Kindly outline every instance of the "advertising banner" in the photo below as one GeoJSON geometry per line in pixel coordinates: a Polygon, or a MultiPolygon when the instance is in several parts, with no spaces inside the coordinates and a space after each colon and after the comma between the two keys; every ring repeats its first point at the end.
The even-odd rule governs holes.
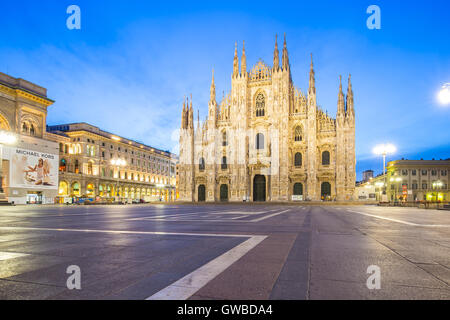
{"type": "Polygon", "coordinates": [[[10,186],[18,188],[45,189],[58,189],[58,168],[59,156],[54,154],[50,154],[18,148],[11,148],[10,161],[10,186]]]}

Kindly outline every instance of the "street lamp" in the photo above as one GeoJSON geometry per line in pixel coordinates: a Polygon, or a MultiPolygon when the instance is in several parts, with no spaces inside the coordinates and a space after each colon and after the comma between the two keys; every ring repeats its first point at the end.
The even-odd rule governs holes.
{"type": "Polygon", "coordinates": [[[383,157],[383,175],[385,174],[386,160],[386,156],[387,154],[391,154],[396,152],[396,148],[394,145],[390,144],[379,144],[381,145],[377,145],[373,150],[374,153],[378,155],[382,155],[383,157]]]}
{"type": "Polygon", "coordinates": [[[16,135],[13,133],[6,131],[0,131],[0,199],[4,199],[3,180],[3,145],[13,145],[16,143],[17,139],[16,135]]]}
{"type": "Polygon", "coordinates": [[[117,158],[119,159],[111,159],[111,161],[110,161],[112,165],[117,167],[118,173],[117,172],[116,190],[116,196],[118,199],[120,202],[119,193],[118,189],[119,190],[120,172],[120,168],[126,166],[127,162],[123,159],[117,158]]]}
{"type": "Polygon", "coordinates": [[[442,87],[438,95],[438,98],[441,104],[446,105],[450,104],[450,83],[445,83],[442,87]]]}
{"type": "MultiPolygon", "coordinates": [[[[388,143],[386,144],[381,144],[374,147],[373,152],[377,155],[382,155],[383,157],[383,173],[384,185],[386,185],[387,184],[386,179],[386,158],[387,154],[391,154],[396,152],[396,147],[393,145],[388,143]]],[[[386,190],[385,189],[384,194],[386,194],[386,190]]]]}

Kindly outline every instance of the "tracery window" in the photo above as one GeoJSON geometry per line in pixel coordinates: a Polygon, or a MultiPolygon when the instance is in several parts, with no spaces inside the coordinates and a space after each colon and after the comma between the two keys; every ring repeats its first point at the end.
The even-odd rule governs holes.
{"type": "Polygon", "coordinates": [[[265,116],[265,98],[263,94],[261,93],[259,93],[256,98],[256,117],[261,117],[265,116]]]}
{"type": "Polygon", "coordinates": [[[295,128],[294,135],[294,140],[297,142],[302,141],[302,130],[300,126],[298,126],[295,128]]]}

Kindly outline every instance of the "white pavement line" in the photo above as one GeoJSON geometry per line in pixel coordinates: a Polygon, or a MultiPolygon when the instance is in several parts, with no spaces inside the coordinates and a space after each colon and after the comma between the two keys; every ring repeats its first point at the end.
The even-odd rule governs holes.
{"type": "Polygon", "coordinates": [[[241,216],[233,217],[232,216],[231,220],[235,220],[249,217],[249,215],[239,215],[241,216]]]}
{"type": "Polygon", "coordinates": [[[211,213],[215,213],[213,214],[219,213],[219,215],[222,211],[203,212],[199,212],[195,211],[197,212],[182,213],[176,214],[178,213],[170,213],[166,215],[165,214],[161,215],[162,214],[155,216],[156,215],[150,216],[145,216],[134,218],[129,218],[124,220],[128,220],[132,221],[133,220],[147,220],[164,218],[188,216],[201,215],[202,215],[205,213],[209,214],[211,213]]]}
{"type": "Polygon", "coordinates": [[[290,209],[286,209],[288,210],[284,210],[280,212],[277,212],[273,214],[268,215],[263,217],[250,220],[250,222],[257,222],[273,217],[284,213],[288,211],[290,211],[290,209]]]}
{"type": "Polygon", "coordinates": [[[139,234],[158,235],[191,236],[229,237],[238,237],[249,238],[254,237],[254,235],[236,234],[220,234],[196,233],[184,233],[164,232],[142,231],[116,230],[89,229],[78,229],[56,228],[51,228],[29,227],[0,227],[0,230],[12,231],[17,230],[43,231],[75,232],[96,233],[128,234],[139,234]]]}
{"type": "Polygon", "coordinates": [[[199,290],[237,261],[266,238],[268,236],[252,236],[251,238],[242,243],[194,271],[163,289],[149,297],[145,300],[185,300],[192,296],[199,290]]]}
{"type": "Polygon", "coordinates": [[[170,213],[172,214],[164,215],[148,216],[133,218],[129,218],[125,219],[126,221],[141,220],[162,219],[160,218],[171,218],[175,217],[188,216],[196,214],[197,213],[192,213],[176,214],[170,213]]]}
{"type": "Polygon", "coordinates": [[[405,221],[391,218],[384,217],[376,215],[360,212],[351,210],[347,210],[347,212],[357,213],[363,215],[367,216],[384,220],[386,220],[403,224],[407,225],[423,227],[450,227],[450,225],[437,225],[423,224],[419,224],[405,221]]]}

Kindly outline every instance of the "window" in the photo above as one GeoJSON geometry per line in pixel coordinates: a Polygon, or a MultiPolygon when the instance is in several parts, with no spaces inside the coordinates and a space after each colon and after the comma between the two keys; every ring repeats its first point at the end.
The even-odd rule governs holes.
{"type": "Polygon", "coordinates": [[[258,133],[256,136],[256,149],[259,150],[264,149],[264,135],[262,133],[258,133]]]}
{"type": "Polygon", "coordinates": [[[432,176],[436,176],[437,175],[437,171],[436,170],[432,170],[431,173],[432,176]]]}
{"type": "Polygon", "coordinates": [[[446,170],[442,170],[441,172],[441,176],[447,176],[447,171],[446,170]]]}
{"type": "Polygon", "coordinates": [[[412,175],[415,176],[417,175],[417,172],[414,168],[411,172],[412,175]]]}
{"type": "Polygon", "coordinates": [[[302,165],[302,154],[300,153],[296,153],[294,158],[294,163],[295,167],[301,167],[302,165]]]}
{"type": "Polygon", "coordinates": [[[22,133],[27,134],[28,132],[28,127],[27,123],[24,122],[22,125],[22,133]]]}
{"type": "Polygon", "coordinates": [[[226,131],[223,131],[222,136],[222,146],[227,146],[227,135],[226,131]]]}
{"type": "Polygon", "coordinates": [[[408,170],[402,170],[402,175],[404,176],[408,175],[408,170]]]}
{"type": "Polygon", "coordinates": [[[224,156],[222,157],[221,168],[222,170],[226,170],[227,168],[227,160],[226,156],[224,156]]]}
{"type": "Polygon", "coordinates": [[[329,151],[324,151],[322,154],[322,165],[330,165],[330,155],[329,151]]]}
{"type": "Polygon", "coordinates": [[[427,183],[422,183],[422,189],[425,190],[427,189],[427,183]]]}
{"type": "Polygon", "coordinates": [[[205,161],[203,157],[199,159],[199,171],[204,171],[205,169],[205,161]]]}
{"type": "Polygon", "coordinates": [[[74,164],[75,172],[77,175],[79,172],[79,161],[77,160],[75,160],[75,166],[74,164]]]}
{"type": "Polygon", "coordinates": [[[415,180],[412,184],[412,188],[413,190],[417,190],[418,189],[418,185],[416,181],[415,180]]]}
{"type": "Polygon", "coordinates": [[[62,153],[64,150],[63,144],[61,142],[59,145],[60,152],[62,153]]]}
{"type": "Polygon", "coordinates": [[[256,98],[256,117],[263,117],[265,114],[265,98],[263,94],[261,93],[259,93],[256,98]]]}
{"type": "Polygon", "coordinates": [[[421,174],[423,175],[421,176],[426,176],[427,174],[427,170],[422,170],[421,174]]]}
{"type": "Polygon", "coordinates": [[[294,139],[297,143],[298,142],[302,141],[302,130],[300,126],[298,126],[295,128],[294,135],[294,139]]]}
{"type": "Polygon", "coordinates": [[[31,124],[30,127],[30,135],[33,136],[35,135],[35,129],[33,124],[31,124]]]}
{"type": "Polygon", "coordinates": [[[88,162],[88,166],[87,171],[88,171],[87,173],[88,175],[92,175],[93,173],[93,167],[92,162],[88,162]]]}
{"type": "Polygon", "coordinates": [[[65,159],[61,159],[60,162],[59,171],[61,172],[65,172],[67,167],[67,164],[65,159]]]}

